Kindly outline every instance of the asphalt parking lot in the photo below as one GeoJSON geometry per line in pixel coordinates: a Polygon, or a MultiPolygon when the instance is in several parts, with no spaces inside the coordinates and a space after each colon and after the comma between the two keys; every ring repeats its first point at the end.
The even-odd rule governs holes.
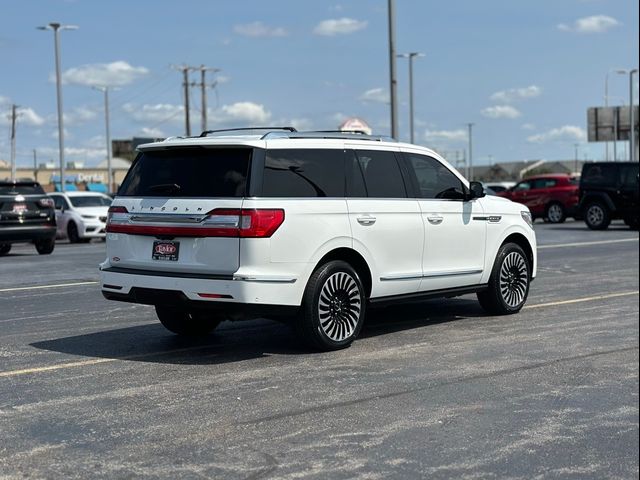
{"type": "Polygon", "coordinates": [[[224,324],[211,336],[197,341],[172,337],[157,321],[151,307],[104,301],[97,286],[97,264],[104,258],[104,244],[58,245],[52,256],[38,256],[32,246],[16,246],[0,263],[0,478],[182,478],[189,479],[328,478],[638,478],[638,359],[639,269],[638,234],[617,223],[605,232],[589,232],[581,221],[557,225],[536,224],[539,246],[539,273],[522,313],[507,317],[488,317],[471,296],[374,311],[360,338],[349,350],[314,355],[298,348],[287,327],[263,320],[224,324]]]}

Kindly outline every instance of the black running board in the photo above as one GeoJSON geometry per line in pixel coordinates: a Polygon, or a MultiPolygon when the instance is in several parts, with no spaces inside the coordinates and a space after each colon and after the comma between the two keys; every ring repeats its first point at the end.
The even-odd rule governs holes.
{"type": "Polygon", "coordinates": [[[378,297],[369,299],[369,303],[373,306],[383,306],[396,303],[420,301],[435,298],[450,298],[483,291],[488,288],[488,284],[478,284],[480,285],[467,286],[421,292],[416,292],[407,294],[378,297]]]}

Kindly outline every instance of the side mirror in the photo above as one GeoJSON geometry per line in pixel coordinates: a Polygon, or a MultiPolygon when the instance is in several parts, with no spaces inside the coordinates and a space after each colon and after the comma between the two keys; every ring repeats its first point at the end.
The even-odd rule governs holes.
{"type": "Polygon", "coordinates": [[[469,185],[469,200],[471,200],[477,198],[481,198],[485,196],[485,192],[482,183],[476,181],[472,181],[469,185]]]}

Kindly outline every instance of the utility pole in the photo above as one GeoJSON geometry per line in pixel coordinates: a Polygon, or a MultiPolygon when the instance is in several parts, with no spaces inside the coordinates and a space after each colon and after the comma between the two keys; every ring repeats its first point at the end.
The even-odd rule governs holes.
{"type": "Polygon", "coordinates": [[[108,178],[107,183],[108,194],[115,191],[114,187],[112,165],[112,153],[111,146],[110,125],[109,102],[109,89],[108,85],[103,87],[92,87],[96,90],[104,93],[105,127],[106,131],[107,175],[108,178]]]}
{"type": "Polygon", "coordinates": [[[389,37],[388,41],[389,45],[389,59],[390,65],[389,69],[390,77],[390,93],[391,127],[391,137],[398,140],[397,89],[396,62],[395,37],[395,0],[388,0],[388,24],[389,37]]]}
{"type": "Polygon", "coordinates": [[[576,173],[578,169],[578,152],[579,144],[577,143],[575,144],[574,145],[574,173],[576,173]]]}
{"type": "Polygon", "coordinates": [[[474,174],[473,167],[473,154],[472,145],[473,147],[472,138],[472,128],[474,125],[474,123],[467,123],[468,129],[468,166],[467,177],[469,181],[473,181],[474,174]]]}
{"type": "Polygon", "coordinates": [[[37,166],[37,150],[35,149],[33,149],[33,157],[34,175],[34,181],[38,181],[37,175],[38,171],[37,166]]]}
{"type": "Polygon", "coordinates": [[[221,69],[210,67],[206,67],[205,65],[201,65],[201,66],[197,68],[200,72],[201,81],[192,85],[201,87],[201,104],[202,108],[201,115],[201,129],[203,132],[207,130],[207,96],[206,91],[208,87],[215,88],[218,82],[214,82],[210,84],[206,84],[206,72],[217,72],[221,69]]]}
{"type": "Polygon", "coordinates": [[[65,176],[64,153],[64,137],[63,114],[62,92],[61,79],[60,59],[59,34],[59,30],[74,30],[79,27],[72,25],[62,25],[59,23],[49,23],[49,25],[37,27],[40,30],[52,30],[54,34],[55,61],[56,77],[57,106],[58,126],[59,159],[60,163],[60,177],[61,191],[65,192],[65,176]]]}
{"type": "Polygon", "coordinates": [[[16,180],[16,138],[15,140],[16,132],[16,122],[17,116],[16,111],[18,105],[12,104],[11,111],[11,180],[15,182],[16,180]]]}
{"type": "Polygon", "coordinates": [[[185,65],[180,66],[174,66],[174,68],[182,73],[183,77],[183,82],[182,84],[183,88],[185,116],[185,136],[191,136],[190,115],[190,109],[189,90],[190,86],[189,79],[189,71],[195,68],[185,65]]]}
{"type": "Polygon", "coordinates": [[[633,75],[639,71],[636,69],[632,69],[629,73],[629,94],[630,116],[630,161],[636,161],[635,146],[635,133],[634,114],[633,75]]]}

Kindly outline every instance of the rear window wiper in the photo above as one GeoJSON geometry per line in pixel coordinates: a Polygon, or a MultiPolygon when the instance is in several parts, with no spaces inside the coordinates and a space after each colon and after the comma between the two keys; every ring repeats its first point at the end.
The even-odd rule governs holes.
{"type": "Polygon", "coordinates": [[[153,185],[149,187],[148,186],[148,191],[157,193],[161,192],[170,193],[175,193],[180,191],[181,189],[180,185],[176,184],[156,184],[158,185],[153,185]]]}

